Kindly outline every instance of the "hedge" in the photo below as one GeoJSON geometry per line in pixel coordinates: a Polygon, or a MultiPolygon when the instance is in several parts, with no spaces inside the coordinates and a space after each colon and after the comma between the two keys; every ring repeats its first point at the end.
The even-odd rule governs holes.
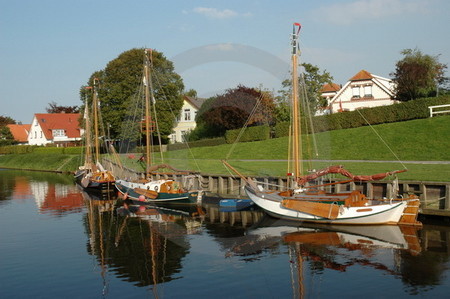
{"type": "Polygon", "coordinates": [[[225,136],[226,142],[230,144],[236,142],[236,140],[239,142],[244,142],[255,141],[266,140],[270,138],[270,132],[271,130],[269,126],[265,125],[261,126],[250,127],[246,128],[238,140],[239,134],[241,134],[241,129],[234,130],[230,130],[226,131],[225,136]]]}
{"type": "Polygon", "coordinates": [[[10,146],[4,146],[0,147],[0,154],[21,154],[33,152],[36,147],[37,146],[21,145],[12,145],[10,146]]]}
{"type": "MultiPolygon", "coordinates": [[[[313,128],[308,128],[307,132],[319,132],[343,129],[359,127],[369,125],[404,121],[416,119],[420,119],[429,117],[429,111],[428,106],[450,104],[450,96],[444,96],[418,99],[386,106],[382,106],[362,109],[356,111],[337,113],[329,115],[317,116],[313,118],[313,128]]],[[[276,125],[274,129],[276,138],[279,137],[288,136],[289,132],[289,122],[281,122],[276,125]]]]}
{"type": "Polygon", "coordinates": [[[62,154],[81,154],[83,151],[83,147],[59,147],[47,146],[25,145],[16,145],[12,146],[6,146],[0,147],[0,154],[21,154],[34,152],[37,153],[62,154]]]}
{"type": "Polygon", "coordinates": [[[226,144],[226,141],[224,137],[219,137],[217,138],[213,138],[197,140],[197,141],[188,142],[188,144],[184,143],[180,143],[170,144],[168,145],[168,149],[169,151],[176,150],[185,149],[189,147],[191,148],[196,147],[214,146],[224,144],[226,144]]]}

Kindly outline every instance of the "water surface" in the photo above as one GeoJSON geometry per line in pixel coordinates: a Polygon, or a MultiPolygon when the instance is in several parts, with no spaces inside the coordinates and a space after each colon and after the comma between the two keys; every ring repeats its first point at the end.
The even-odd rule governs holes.
{"type": "Polygon", "coordinates": [[[423,229],[393,226],[346,227],[304,226],[290,222],[284,222],[268,217],[261,211],[222,212],[213,198],[206,198],[202,206],[180,205],[149,207],[134,206],[125,211],[120,200],[113,196],[103,198],[83,192],[75,185],[71,176],[47,173],[0,170],[0,298],[134,298],[147,297],[170,298],[335,298],[337,294],[343,297],[391,298],[422,297],[448,297],[449,282],[450,227],[446,221],[425,221],[423,229]]]}

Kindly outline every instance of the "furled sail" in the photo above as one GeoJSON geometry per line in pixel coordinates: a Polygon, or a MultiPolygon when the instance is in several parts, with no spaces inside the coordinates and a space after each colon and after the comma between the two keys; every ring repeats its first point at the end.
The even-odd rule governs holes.
{"type": "Polygon", "coordinates": [[[369,181],[380,180],[394,174],[403,172],[407,171],[406,169],[402,170],[397,170],[384,173],[380,173],[371,175],[355,175],[351,173],[347,170],[341,165],[334,165],[323,169],[316,172],[308,175],[302,176],[297,179],[297,183],[301,186],[305,185],[307,182],[328,174],[332,174],[337,173],[350,178],[355,181],[369,181]]]}

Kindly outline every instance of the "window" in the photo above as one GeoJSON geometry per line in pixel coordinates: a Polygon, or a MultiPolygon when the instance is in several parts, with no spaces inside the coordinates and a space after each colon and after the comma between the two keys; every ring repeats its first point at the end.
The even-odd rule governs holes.
{"type": "Polygon", "coordinates": [[[53,130],[52,131],[53,137],[64,137],[65,135],[65,133],[63,129],[55,129],[53,130]]]}
{"type": "Polygon", "coordinates": [[[353,86],[352,89],[352,98],[360,98],[360,87],[358,86],[353,86]]]}
{"type": "Polygon", "coordinates": [[[191,120],[191,116],[190,109],[185,109],[184,112],[184,119],[185,121],[189,121],[191,120]]]}
{"type": "Polygon", "coordinates": [[[40,131],[40,138],[43,138],[43,133],[44,132],[40,131]]]}
{"type": "Polygon", "coordinates": [[[370,97],[371,99],[372,95],[372,85],[367,85],[365,86],[364,87],[364,97],[370,97]]]}

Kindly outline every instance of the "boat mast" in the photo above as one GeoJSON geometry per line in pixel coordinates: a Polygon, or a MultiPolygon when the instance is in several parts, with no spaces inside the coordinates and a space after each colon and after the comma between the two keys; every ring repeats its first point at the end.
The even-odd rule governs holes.
{"type": "Polygon", "coordinates": [[[292,111],[293,123],[293,148],[292,146],[293,154],[292,156],[294,161],[294,174],[295,182],[299,176],[303,173],[302,164],[300,160],[302,156],[301,143],[300,145],[301,139],[300,140],[301,132],[301,125],[299,117],[299,111],[298,88],[298,76],[297,72],[298,58],[298,37],[301,26],[298,22],[293,24],[292,45],[292,105],[293,113],[292,111]],[[298,27],[297,32],[296,27],[298,27]]]}
{"type": "MultiPolygon", "coordinates": [[[[88,100],[86,95],[85,102],[85,110],[84,114],[85,122],[85,131],[84,135],[85,141],[85,167],[91,169],[92,167],[92,163],[91,142],[91,128],[89,112],[88,105],[88,100]]],[[[91,87],[86,87],[86,89],[91,89],[91,87]]]]}
{"type": "Polygon", "coordinates": [[[98,79],[94,77],[93,98],[93,105],[94,123],[95,153],[95,163],[99,163],[100,153],[99,139],[98,120],[98,89],[97,91],[98,79]]]}
{"type": "Polygon", "coordinates": [[[146,49],[145,52],[144,75],[145,99],[145,121],[146,143],[146,178],[149,179],[150,177],[150,170],[149,170],[151,163],[150,146],[151,148],[150,135],[150,116],[151,118],[150,111],[150,79],[151,81],[150,73],[151,49],[146,49]]]}

